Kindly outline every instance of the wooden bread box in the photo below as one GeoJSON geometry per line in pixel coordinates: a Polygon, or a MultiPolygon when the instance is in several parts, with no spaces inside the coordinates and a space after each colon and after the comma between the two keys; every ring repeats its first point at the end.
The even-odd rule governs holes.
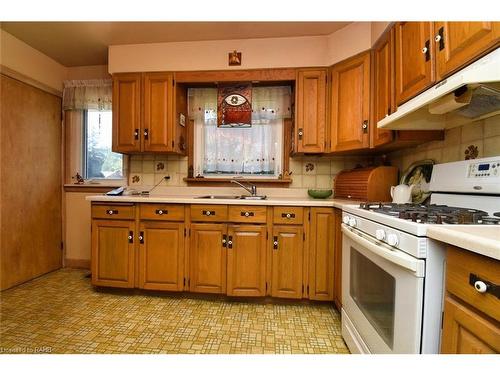
{"type": "Polygon", "coordinates": [[[398,184],[398,168],[390,166],[381,166],[375,167],[358,168],[350,170],[344,170],[337,174],[334,183],[334,196],[337,198],[344,198],[369,201],[391,202],[390,187],[398,184]]]}

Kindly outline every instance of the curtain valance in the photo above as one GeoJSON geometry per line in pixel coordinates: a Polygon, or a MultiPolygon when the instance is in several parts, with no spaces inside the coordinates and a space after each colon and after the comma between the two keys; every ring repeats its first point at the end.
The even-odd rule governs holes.
{"type": "Polygon", "coordinates": [[[64,81],[63,98],[63,110],[112,110],[112,79],[93,79],[91,80],[72,80],[64,81]]]}

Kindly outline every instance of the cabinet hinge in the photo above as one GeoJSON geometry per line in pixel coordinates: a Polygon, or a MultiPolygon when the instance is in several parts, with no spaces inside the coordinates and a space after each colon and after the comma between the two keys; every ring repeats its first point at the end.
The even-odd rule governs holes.
{"type": "Polygon", "coordinates": [[[266,232],[266,241],[269,237],[269,234],[270,233],[266,232]]]}
{"type": "Polygon", "coordinates": [[[175,142],[176,141],[172,140],[172,148],[174,148],[175,142]]]}
{"type": "Polygon", "coordinates": [[[187,230],[188,229],[184,228],[184,237],[188,236],[187,235],[187,230]]]}
{"type": "Polygon", "coordinates": [[[267,293],[268,288],[268,284],[266,281],[265,286],[265,292],[267,293]]]}
{"type": "Polygon", "coordinates": [[[308,216],[308,221],[312,220],[311,219],[311,214],[309,211],[308,216]]]}
{"type": "Polygon", "coordinates": [[[309,295],[309,286],[307,286],[307,295],[309,295]]]}
{"type": "Polygon", "coordinates": [[[61,240],[60,247],[60,249],[63,250],[64,248],[64,244],[61,240]]]}
{"type": "Polygon", "coordinates": [[[303,241],[305,241],[305,233],[303,233],[303,241]]]}
{"type": "Polygon", "coordinates": [[[441,330],[443,330],[444,322],[444,311],[442,311],[441,322],[441,330]]]}
{"type": "Polygon", "coordinates": [[[183,281],[183,285],[185,288],[186,284],[186,278],[184,278],[183,281]]]}

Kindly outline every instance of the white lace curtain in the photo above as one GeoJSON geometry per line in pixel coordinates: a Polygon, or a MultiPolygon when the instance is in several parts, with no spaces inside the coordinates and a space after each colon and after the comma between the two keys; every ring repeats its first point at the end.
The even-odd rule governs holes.
{"type": "Polygon", "coordinates": [[[189,90],[189,117],[195,121],[195,175],[260,175],[268,177],[281,173],[283,119],[291,116],[291,89],[287,85],[277,87],[254,87],[252,91],[252,126],[248,128],[223,128],[217,127],[217,88],[198,88],[189,90]]]}
{"type": "Polygon", "coordinates": [[[91,80],[72,80],[64,81],[63,98],[63,110],[112,110],[112,79],[93,79],[91,80]]]}

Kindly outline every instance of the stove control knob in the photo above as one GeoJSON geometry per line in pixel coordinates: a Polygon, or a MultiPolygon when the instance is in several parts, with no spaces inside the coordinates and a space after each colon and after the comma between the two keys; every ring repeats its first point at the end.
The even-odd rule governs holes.
{"type": "Polygon", "coordinates": [[[343,223],[347,225],[349,223],[349,219],[350,219],[348,215],[344,215],[346,216],[343,216],[343,223]]]}
{"type": "Polygon", "coordinates": [[[398,236],[395,234],[388,234],[387,237],[387,243],[391,246],[397,246],[399,242],[398,236]]]}
{"type": "Polygon", "coordinates": [[[349,220],[348,225],[352,227],[355,227],[356,226],[356,222],[355,218],[349,218],[349,220]]]}
{"type": "Polygon", "coordinates": [[[381,241],[385,239],[385,231],[382,229],[377,229],[375,233],[375,236],[377,240],[381,241]]]}

